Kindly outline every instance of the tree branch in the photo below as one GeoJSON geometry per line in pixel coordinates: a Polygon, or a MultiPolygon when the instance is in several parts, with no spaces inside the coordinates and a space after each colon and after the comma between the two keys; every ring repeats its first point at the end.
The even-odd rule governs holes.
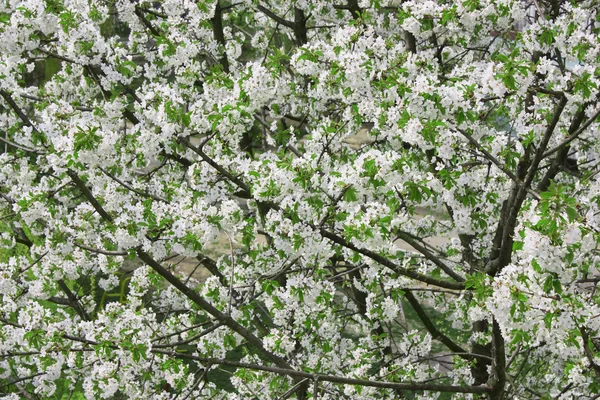
{"type": "Polygon", "coordinates": [[[72,180],[80,190],[86,198],[103,219],[110,222],[113,222],[113,218],[106,212],[81,179],[73,170],[68,170],[67,174],[72,180]]]}
{"type": "MultiPolygon", "coordinates": [[[[466,386],[440,385],[425,383],[400,383],[351,378],[341,376],[322,374],[318,374],[278,367],[266,366],[224,359],[204,357],[198,356],[191,354],[159,349],[154,346],[151,351],[154,354],[166,355],[171,357],[195,361],[205,364],[212,365],[221,365],[260,371],[270,372],[281,375],[293,377],[297,383],[303,378],[305,379],[359,386],[395,389],[417,391],[433,391],[455,393],[468,393],[483,394],[490,393],[491,389],[486,386],[466,386]]],[[[98,343],[94,341],[66,334],[62,334],[64,338],[92,346],[96,346],[98,343]]],[[[119,349],[118,346],[112,344],[111,348],[119,349]]]]}
{"type": "Polygon", "coordinates": [[[399,232],[398,237],[407,243],[414,248],[420,253],[437,266],[441,269],[448,275],[458,282],[464,282],[465,278],[458,274],[432,253],[424,246],[417,241],[410,237],[411,236],[404,232],[399,232]]]}
{"type": "Polygon", "coordinates": [[[302,46],[308,42],[306,26],[306,22],[307,18],[306,18],[303,10],[299,8],[295,7],[294,10],[294,26],[293,28],[296,39],[297,46],[302,46]]]}
{"type": "Polygon", "coordinates": [[[529,163],[527,159],[528,152],[526,150],[526,156],[517,168],[523,171],[527,170],[523,185],[518,185],[513,188],[509,199],[503,212],[503,224],[498,226],[502,231],[499,248],[497,255],[497,259],[488,267],[486,272],[490,275],[494,276],[510,263],[512,256],[512,249],[513,241],[512,237],[520,209],[532,182],[535,176],[538,171],[538,167],[543,157],[544,152],[565,108],[567,101],[567,97],[562,97],[554,110],[553,117],[548,125],[535,153],[533,160],[529,163]]]}
{"type": "Polygon", "coordinates": [[[472,356],[467,356],[467,351],[462,348],[448,337],[439,331],[435,325],[431,321],[419,303],[410,290],[404,289],[405,297],[412,307],[423,324],[431,335],[433,339],[438,340],[445,345],[448,349],[457,354],[462,358],[469,360],[473,358],[472,356]]]}
{"type": "Polygon", "coordinates": [[[565,140],[555,147],[548,151],[543,154],[543,159],[553,154],[573,141],[591,125],[600,115],[600,109],[591,117],[578,129],[567,137],[565,140]]]}
{"type": "Polygon", "coordinates": [[[224,176],[237,186],[243,191],[245,195],[250,196],[250,187],[238,178],[233,175],[227,171],[204,153],[200,147],[193,146],[189,140],[189,138],[184,137],[180,137],[179,141],[202,158],[202,160],[206,162],[224,176]]]}
{"type": "Polygon", "coordinates": [[[210,333],[219,328],[223,324],[219,323],[216,323],[199,333],[185,340],[177,342],[166,344],[155,344],[152,346],[154,349],[161,348],[170,348],[184,345],[192,342],[210,333]]]}
{"type": "Polygon", "coordinates": [[[20,382],[21,382],[46,374],[46,372],[41,372],[28,376],[16,379],[10,382],[5,383],[1,385],[0,384],[0,388],[18,384],[20,382]]]}
{"type": "Polygon", "coordinates": [[[84,250],[97,254],[101,254],[111,256],[128,256],[129,254],[128,252],[124,251],[112,251],[101,249],[99,249],[88,246],[75,242],[73,242],[73,245],[84,250]]]}
{"type": "Polygon", "coordinates": [[[90,321],[90,317],[74,294],[62,279],[61,279],[56,282],[61,289],[67,296],[68,301],[69,305],[73,308],[84,321],[90,321]]]}
{"type": "Polygon", "coordinates": [[[100,171],[101,171],[106,175],[123,187],[141,196],[146,197],[152,198],[154,200],[165,203],[169,203],[167,200],[160,197],[147,192],[143,192],[134,188],[117,178],[112,174],[101,167],[99,167],[100,171]]]}
{"type": "Polygon", "coordinates": [[[225,48],[226,43],[224,34],[222,16],[222,11],[220,3],[220,0],[216,0],[214,15],[211,21],[213,28],[213,35],[215,40],[221,46],[221,50],[222,54],[219,60],[224,72],[229,73],[229,64],[225,48]]]}
{"type": "Polygon", "coordinates": [[[25,125],[32,128],[34,131],[38,132],[37,128],[32,124],[30,120],[16,103],[10,94],[4,90],[0,90],[0,94],[9,105],[11,108],[18,116],[25,125]]]}
{"type": "MultiPolygon", "coordinates": [[[[156,272],[197,305],[214,317],[222,324],[227,326],[245,338],[248,342],[254,346],[268,359],[281,368],[294,369],[284,359],[270,352],[264,348],[262,341],[228,315],[223,313],[213,306],[188,286],[177,278],[148,254],[140,248],[136,249],[138,257],[148,265],[156,272]]],[[[67,173],[83,193],[86,198],[103,218],[109,222],[113,222],[112,217],[106,212],[74,171],[69,170],[67,173]]]]}
{"type": "MultiPolygon", "coordinates": [[[[407,276],[422,282],[449,289],[461,290],[465,288],[464,284],[460,282],[455,283],[436,279],[404,268],[397,265],[386,258],[376,253],[366,249],[360,249],[351,243],[339,236],[322,228],[314,227],[312,228],[320,231],[321,235],[338,244],[362,254],[380,263],[405,276],[407,276]]],[[[249,196],[250,194],[250,187],[227,171],[204,153],[200,148],[192,145],[188,138],[180,137],[179,141],[197,154],[205,161],[228,179],[249,196]]],[[[276,204],[268,203],[269,208],[279,209],[276,204]]]]}
{"type": "Polygon", "coordinates": [[[276,14],[270,10],[260,4],[257,4],[257,9],[281,25],[285,26],[289,28],[294,29],[294,23],[290,21],[288,21],[280,17],[276,14]]]}
{"type": "MultiPolygon", "coordinates": [[[[466,131],[457,127],[455,129],[465,137],[478,150],[483,153],[486,158],[494,164],[512,180],[516,184],[520,187],[524,187],[524,183],[511,171],[504,166],[501,162],[490,153],[466,131]]],[[[540,196],[535,192],[527,188],[528,193],[530,193],[536,200],[540,200],[540,196]]]]}
{"type": "Polygon", "coordinates": [[[161,36],[160,32],[148,21],[142,11],[144,11],[148,12],[150,11],[140,8],[142,7],[136,6],[134,12],[138,17],[145,27],[155,36],[161,36]]]}
{"type": "Polygon", "coordinates": [[[262,341],[228,315],[221,312],[192,289],[186,285],[172,274],[165,268],[139,247],[137,250],[138,257],[189,299],[216,319],[222,324],[227,326],[231,329],[239,334],[255,347],[269,360],[280,368],[293,371],[293,368],[282,358],[265,349],[263,345],[262,341]]]}
{"type": "Polygon", "coordinates": [[[583,347],[585,355],[593,369],[597,377],[600,377],[600,365],[597,364],[594,359],[595,356],[591,350],[588,345],[589,340],[589,336],[587,332],[585,327],[580,327],[579,329],[581,334],[583,343],[583,347]]]}
{"type": "MultiPolygon", "coordinates": [[[[554,179],[560,170],[562,165],[566,162],[570,148],[569,144],[565,144],[556,152],[558,153],[551,163],[550,167],[540,182],[537,187],[538,193],[547,190],[551,180],[554,179]]],[[[575,115],[568,132],[570,138],[573,134],[578,130],[582,123],[585,116],[585,106],[582,106],[575,115]]],[[[547,153],[542,157],[545,158],[547,153]]]]}
{"type": "Polygon", "coordinates": [[[504,339],[500,328],[495,318],[493,319],[492,334],[492,372],[488,384],[491,388],[490,400],[499,400],[503,398],[506,381],[506,360],[504,339]]]}
{"type": "Polygon", "coordinates": [[[0,137],[0,141],[16,149],[26,152],[26,153],[42,155],[47,153],[44,152],[29,148],[15,143],[6,139],[1,136],[0,137]]]}
{"type": "Polygon", "coordinates": [[[466,288],[463,282],[450,282],[433,278],[419,273],[415,271],[404,268],[394,263],[390,260],[370,250],[359,248],[345,239],[320,227],[319,230],[322,236],[327,238],[333,242],[368,257],[377,262],[395,271],[400,274],[425,283],[448,289],[462,290],[466,288]]]}
{"type": "MultiPolygon", "coordinates": [[[[267,122],[262,119],[261,117],[256,114],[254,116],[255,120],[259,122],[266,130],[271,138],[273,133],[270,128],[270,127],[267,122]]],[[[286,148],[298,157],[302,157],[301,153],[299,152],[295,146],[288,144],[287,143],[286,148]]]]}
{"type": "Polygon", "coordinates": [[[360,386],[419,391],[432,391],[456,393],[468,393],[485,394],[491,391],[489,387],[485,386],[466,386],[440,385],[424,383],[406,383],[386,382],[352,378],[332,375],[318,374],[301,371],[291,370],[233,361],[225,359],[206,358],[183,353],[177,353],[170,351],[164,351],[156,349],[151,351],[157,354],[162,354],[174,357],[192,360],[208,364],[222,365],[255,370],[263,371],[300,378],[307,378],[312,381],[316,380],[321,381],[360,386]]]}

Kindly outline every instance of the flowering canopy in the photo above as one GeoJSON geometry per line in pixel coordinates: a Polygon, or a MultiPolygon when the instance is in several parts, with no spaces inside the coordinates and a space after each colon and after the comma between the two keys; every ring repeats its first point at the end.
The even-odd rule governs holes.
{"type": "Polygon", "coordinates": [[[532,398],[596,398],[600,391],[600,311],[598,252],[600,240],[600,134],[599,130],[600,20],[597,1],[535,0],[394,1],[174,0],[145,1],[7,0],[0,3],[0,215],[0,392],[7,398],[255,399],[532,398]],[[174,258],[198,261],[194,269],[184,269],[174,258]],[[209,278],[199,279],[198,270],[209,271],[209,278]],[[210,250],[222,241],[226,251],[210,250]]]}

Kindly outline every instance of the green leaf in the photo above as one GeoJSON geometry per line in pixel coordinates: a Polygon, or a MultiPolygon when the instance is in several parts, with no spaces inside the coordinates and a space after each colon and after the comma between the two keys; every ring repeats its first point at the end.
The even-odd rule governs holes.
{"type": "Polygon", "coordinates": [[[466,0],[461,4],[471,12],[475,11],[477,9],[481,6],[480,1],[481,0],[466,0]]]}
{"type": "Polygon", "coordinates": [[[462,124],[466,119],[465,113],[464,113],[462,109],[457,110],[456,119],[458,125],[462,124]]]}
{"type": "Polygon", "coordinates": [[[24,338],[28,341],[30,345],[39,350],[41,348],[43,341],[44,338],[46,338],[46,334],[43,330],[39,329],[34,329],[24,334],[24,338]]]}
{"type": "Polygon", "coordinates": [[[278,286],[279,288],[279,284],[277,281],[271,280],[267,280],[263,282],[262,287],[265,292],[267,295],[271,295],[278,286]]]}
{"type": "Polygon", "coordinates": [[[504,74],[502,79],[504,84],[508,89],[513,90],[518,90],[518,89],[515,78],[511,72],[508,72],[504,74]]]}
{"type": "Polygon", "coordinates": [[[544,322],[547,329],[551,329],[552,324],[552,320],[554,316],[554,314],[552,313],[546,313],[544,317],[544,322]]]}
{"type": "Polygon", "coordinates": [[[126,60],[119,65],[118,69],[120,73],[127,77],[132,77],[135,73],[135,72],[137,65],[132,61],[126,60]]]}
{"type": "Polygon", "coordinates": [[[131,350],[132,352],[132,357],[134,361],[134,362],[138,363],[142,358],[146,359],[147,346],[144,344],[138,344],[134,346],[133,345],[131,350]]]}
{"type": "Polygon", "coordinates": [[[69,33],[70,28],[76,28],[78,25],[75,14],[68,10],[61,13],[60,12],[59,19],[59,23],[65,33],[69,33]]]}
{"type": "Polygon", "coordinates": [[[579,216],[577,211],[575,208],[571,207],[567,207],[566,210],[569,220],[569,222],[572,222],[578,219],[579,216]]]}
{"type": "Polygon", "coordinates": [[[503,63],[509,63],[510,60],[506,55],[502,54],[495,54],[493,57],[494,60],[503,63]]]}
{"type": "Polygon", "coordinates": [[[440,21],[441,24],[445,26],[448,22],[456,20],[457,7],[455,6],[453,7],[444,9],[442,13],[442,17],[440,21]]]}
{"type": "Polygon", "coordinates": [[[232,349],[236,347],[237,346],[235,336],[234,338],[233,334],[226,334],[224,338],[224,343],[225,347],[232,348],[232,349]]]}
{"type": "Polygon", "coordinates": [[[597,88],[596,84],[590,80],[591,74],[588,72],[583,72],[580,78],[575,81],[574,88],[575,92],[581,92],[584,98],[590,98],[592,90],[597,88]]]}
{"type": "Polygon", "coordinates": [[[356,189],[352,186],[349,187],[349,188],[345,190],[343,197],[344,201],[351,202],[357,201],[357,196],[356,189]]]}
{"type": "Polygon", "coordinates": [[[94,127],[84,130],[78,126],[78,132],[75,133],[74,138],[74,150],[77,152],[82,150],[86,150],[88,151],[92,150],[96,150],[98,146],[102,141],[102,137],[96,134],[98,127],[94,127]]]}
{"type": "Polygon", "coordinates": [[[555,279],[553,282],[553,286],[554,292],[558,294],[562,294],[563,290],[562,289],[562,285],[558,279],[555,279]]]}
{"type": "Polygon", "coordinates": [[[554,34],[555,34],[553,30],[549,28],[544,28],[546,29],[543,29],[539,37],[539,39],[540,43],[548,45],[552,45],[554,41],[554,34]]]}
{"type": "Polygon", "coordinates": [[[541,267],[535,258],[531,260],[532,266],[535,272],[540,273],[542,272],[542,268],[541,267]]]}

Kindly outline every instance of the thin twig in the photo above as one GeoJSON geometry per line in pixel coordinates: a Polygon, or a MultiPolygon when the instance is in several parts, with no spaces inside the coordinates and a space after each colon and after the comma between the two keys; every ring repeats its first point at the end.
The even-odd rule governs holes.
{"type": "Polygon", "coordinates": [[[235,267],[235,262],[233,244],[232,240],[229,234],[225,231],[224,232],[228,239],[230,248],[231,262],[231,269],[229,291],[228,314],[229,315],[231,315],[231,310],[233,299],[233,287],[235,267]]]}
{"type": "Polygon", "coordinates": [[[84,245],[79,243],[73,242],[73,245],[83,250],[86,250],[93,253],[106,255],[111,256],[127,256],[130,254],[126,251],[112,251],[101,249],[99,249],[84,245]]]}
{"type": "Polygon", "coordinates": [[[45,152],[29,148],[15,143],[6,139],[1,136],[0,137],[0,141],[1,141],[10,146],[19,150],[21,150],[28,153],[37,154],[46,154],[45,152]]]}
{"type": "Polygon", "coordinates": [[[218,322],[213,325],[199,333],[185,340],[177,342],[166,344],[156,344],[151,347],[155,348],[167,348],[181,346],[192,342],[214,331],[223,325],[222,323],[218,322]]]}
{"type": "Polygon", "coordinates": [[[141,196],[148,197],[160,202],[169,203],[167,200],[160,197],[147,192],[143,192],[134,188],[126,183],[122,181],[112,174],[101,167],[98,168],[103,172],[103,173],[122,186],[127,189],[141,196]]]}

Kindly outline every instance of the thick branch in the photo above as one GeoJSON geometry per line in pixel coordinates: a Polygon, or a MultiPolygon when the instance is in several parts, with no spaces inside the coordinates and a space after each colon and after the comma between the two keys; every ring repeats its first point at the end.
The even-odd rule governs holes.
{"type": "Polygon", "coordinates": [[[204,153],[201,148],[192,145],[188,138],[181,137],[179,141],[202,158],[202,160],[206,162],[220,173],[245,192],[245,194],[249,196],[250,192],[250,188],[245,183],[235,176],[227,171],[204,153]]]}
{"type": "Polygon", "coordinates": [[[296,39],[297,46],[302,46],[308,42],[306,24],[306,18],[303,10],[299,8],[294,8],[294,26],[293,28],[296,39]]]}
{"type": "Polygon", "coordinates": [[[140,259],[171,284],[189,299],[212,316],[222,324],[228,327],[239,334],[262,353],[268,359],[280,368],[293,371],[293,368],[282,358],[265,349],[261,340],[255,336],[248,330],[228,315],[220,311],[202,297],[195,291],[186,285],[155,260],[147,253],[141,249],[137,249],[137,253],[140,259]]]}
{"type": "Polygon", "coordinates": [[[375,252],[366,249],[362,249],[349,242],[343,238],[328,231],[321,227],[320,232],[322,236],[327,238],[333,242],[368,257],[377,262],[395,271],[400,274],[428,284],[449,289],[462,290],[466,288],[463,282],[450,282],[433,278],[399,266],[388,259],[375,252]]]}
{"type": "Polygon", "coordinates": [[[568,99],[564,96],[555,107],[553,117],[546,129],[545,133],[540,142],[531,163],[527,162],[526,156],[522,162],[528,168],[523,185],[516,186],[513,190],[506,209],[507,213],[503,210],[504,223],[498,226],[502,229],[501,244],[498,253],[498,259],[491,264],[487,271],[493,277],[511,262],[512,254],[513,236],[517,218],[523,202],[534,178],[537,172],[545,150],[554,131],[559,121],[568,99]]]}
{"type": "Polygon", "coordinates": [[[210,273],[218,278],[220,283],[225,287],[229,286],[226,277],[219,270],[215,261],[209,257],[202,255],[195,257],[210,273]]]}
{"type": "Polygon", "coordinates": [[[358,4],[358,0],[347,0],[347,4],[339,5],[333,5],[334,10],[335,9],[342,10],[347,10],[351,12],[352,17],[356,20],[360,18],[361,9],[358,4]]]}
{"type": "MultiPolygon", "coordinates": [[[[516,184],[520,187],[524,187],[524,183],[511,171],[504,166],[499,160],[490,153],[476,140],[466,131],[457,127],[456,130],[462,134],[476,149],[483,153],[485,157],[495,165],[511,179],[516,184]]],[[[536,199],[539,200],[540,198],[539,194],[529,189],[525,189],[536,199]]]]}
{"type": "Polygon", "coordinates": [[[441,332],[436,327],[429,318],[419,303],[410,290],[404,289],[405,297],[410,304],[423,324],[431,335],[433,339],[437,339],[453,352],[457,353],[462,358],[469,360],[474,357],[464,355],[468,353],[461,347],[441,332]]]}
{"type": "Polygon", "coordinates": [[[183,353],[178,353],[170,351],[162,351],[157,349],[152,351],[153,353],[166,355],[174,357],[192,360],[208,364],[222,365],[255,370],[263,371],[300,378],[307,378],[313,381],[315,380],[336,383],[369,387],[374,387],[418,391],[429,391],[459,393],[469,393],[484,394],[490,392],[490,388],[483,386],[464,386],[442,385],[423,383],[404,383],[386,382],[343,377],[333,375],[317,374],[301,371],[291,370],[233,361],[224,359],[206,358],[183,353]]]}
{"type": "Polygon", "coordinates": [[[61,289],[67,296],[69,306],[73,308],[81,318],[85,321],[90,321],[90,317],[77,298],[74,294],[62,279],[57,281],[58,285],[61,289]]]}
{"type": "Polygon", "coordinates": [[[593,369],[597,377],[600,377],[600,365],[597,364],[594,359],[594,355],[589,346],[589,335],[584,327],[580,327],[580,331],[582,338],[583,343],[583,347],[585,355],[593,369]]]}
{"type": "Polygon", "coordinates": [[[145,16],[142,11],[147,11],[136,5],[134,13],[138,16],[138,17],[145,27],[155,36],[160,36],[160,32],[151,24],[145,16]]]}
{"type": "Polygon", "coordinates": [[[0,94],[18,116],[25,125],[32,128],[33,130],[37,132],[37,128],[32,124],[30,120],[16,103],[10,94],[4,90],[0,90],[0,94]]]}
{"type": "Polygon", "coordinates": [[[547,157],[558,151],[569,144],[583,133],[600,115],[600,108],[596,113],[585,122],[581,127],[571,134],[562,142],[558,145],[552,149],[548,151],[543,154],[543,158],[547,157]]]}
{"type": "Polygon", "coordinates": [[[501,330],[496,320],[493,320],[492,335],[492,372],[488,383],[492,390],[491,397],[492,400],[499,400],[503,398],[506,381],[506,364],[505,345],[501,330]]]}
{"type": "Polygon", "coordinates": [[[113,218],[106,212],[81,179],[73,170],[68,170],[67,173],[68,175],[80,190],[93,207],[99,213],[102,218],[110,222],[113,222],[113,218]]]}
{"type": "Polygon", "coordinates": [[[280,17],[276,14],[270,10],[260,4],[258,4],[256,8],[267,16],[275,21],[279,24],[287,27],[293,29],[294,27],[294,23],[286,20],[280,17]]]}
{"type": "MultiPolygon", "coordinates": [[[[566,97],[562,97],[556,106],[553,115],[553,117],[546,129],[544,136],[539,144],[534,158],[529,169],[525,182],[526,188],[528,188],[533,180],[538,168],[538,167],[544,156],[545,151],[552,135],[559,121],[563,111],[568,101],[566,97]]],[[[592,123],[593,118],[585,123],[580,129],[584,129],[592,123]]]]}
{"type": "Polygon", "coordinates": [[[404,38],[408,49],[410,53],[415,54],[416,54],[417,50],[417,45],[415,36],[410,32],[408,31],[404,31],[404,38]]]}
{"type": "MultiPolygon", "coordinates": [[[[551,180],[554,179],[567,159],[570,146],[566,144],[559,149],[548,170],[538,185],[537,190],[540,192],[547,190],[551,180]]],[[[568,131],[569,137],[570,137],[578,130],[582,123],[585,116],[584,106],[583,105],[577,113],[576,113],[568,131]]],[[[545,153],[543,157],[545,158],[547,153],[545,153]]]]}
{"type": "Polygon", "coordinates": [[[226,41],[225,40],[223,26],[222,15],[222,11],[219,0],[217,0],[215,8],[214,15],[212,20],[213,32],[214,38],[221,47],[221,51],[222,53],[219,61],[222,67],[224,72],[229,73],[229,64],[225,50],[226,41]]]}
{"type": "Polygon", "coordinates": [[[165,151],[163,151],[159,154],[166,159],[174,161],[182,166],[186,168],[189,168],[193,163],[185,158],[178,156],[180,155],[174,154],[170,154],[165,151]]]}
{"type": "Polygon", "coordinates": [[[155,16],[160,18],[167,19],[168,17],[167,15],[158,11],[154,10],[144,7],[140,6],[136,6],[136,9],[140,9],[139,10],[144,12],[155,16]]]}

